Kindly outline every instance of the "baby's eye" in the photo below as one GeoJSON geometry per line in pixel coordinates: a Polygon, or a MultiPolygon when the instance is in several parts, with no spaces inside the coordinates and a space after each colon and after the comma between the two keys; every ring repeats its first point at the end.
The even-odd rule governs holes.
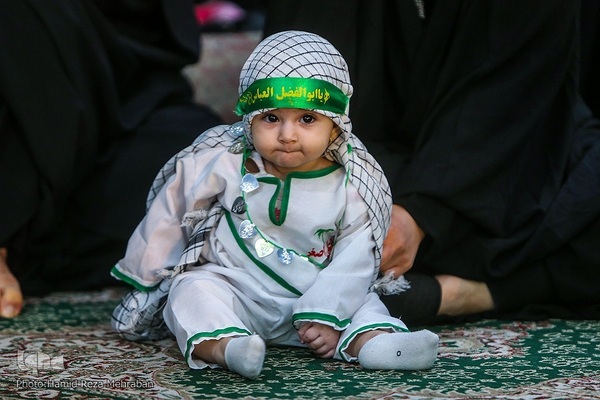
{"type": "Polygon", "coordinates": [[[309,124],[315,121],[315,117],[314,116],[309,114],[306,114],[301,117],[302,122],[305,123],[309,124]]]}
{"type": "Polygon", "coordinates": [[[267,114],[263,116],[263,120],[266,122],[273,123],[278,121],[278,117],[273,114],[267,114]]]}

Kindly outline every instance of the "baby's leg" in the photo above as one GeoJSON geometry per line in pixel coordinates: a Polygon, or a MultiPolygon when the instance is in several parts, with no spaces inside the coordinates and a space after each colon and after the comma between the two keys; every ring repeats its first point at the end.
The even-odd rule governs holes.
{"type": "Polygon", "coordinates": [[[400,332],[392,333],[380,331],[365,332],[354,340],[361,344],[356,347],[358,354],[358,361],[364,368],[369,369],[412,370],[418,370],[431,368],[437,357],[439,339],[437,335],[427,329],[414,332],[400,332]],[[371,334],[367,336],[361,335],[371,334]]]}
{"type": "Polygon", "coordinates": [[[166,324],[176,337],[178,345],[188,364],[192,368],[220,367],[227,368],[248,378],[256,378],[261,371],[265,353],[265,342],[259,337],[251,333],[256,330],[249,326],[251,315],[245,312],[246,308],[242,303],[247,300],[244,294],[234,287],[221,275],[205,269],[184,272],[174,279],[163,314],[166,324]]]}
{"type": "Polygon", "coordinates": [[[431,368],[437,357],[439,339],[436,334],[426,330],[414,332],[409,332],[404,323],[396,318],[390,316],[385,306],[375,293],[368,293],[363,306],[352,316],[352,323],[344,333],[345,337],[340,338],[343,342],[359,331],[363,331],[352,338],[348,346],[342,350],[350,361],[357,359],[364,368],[373,369],[416,370],[431,368]],[[379,328],[364,332],[364,327],[377,326],[379,328]],[[392,328],[386,329],[386,325],[392,328]],[[406,333],[401,331],[406,329],[406,333]]]}
{"type": "Polygon", "coordinates": [[[199,343],[194,347],[193,354],[197,357],[208,363],[215,363],[230,370],[250,379],[254,379],[259,376],[263,365],[266,349],[265,342],[257,335],[248,336],[228,337],[217,340],[206,340],[199,343]]]}

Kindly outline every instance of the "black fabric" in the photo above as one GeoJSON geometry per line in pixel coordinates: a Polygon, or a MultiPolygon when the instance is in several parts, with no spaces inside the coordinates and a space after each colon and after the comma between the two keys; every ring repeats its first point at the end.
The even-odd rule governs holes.
{"type": "Polygon", "coordinates": [[[197,62],[199,54],[199,32],[193,16],[193,2],[186,0],[126,0],[117,2],[106,0],[8,0],[0,2],[0,146],[0,246],[8,246],[9,264],[26,294],[39,294],[51,290],[94,288],[115,283],[108,271],[122,255],[130,234],[144,214],[145,199],[152,180],[162,165],[178,150],[190,144],[197,134],[221,122],[208,108],[193,104],[191,88],[180,72],[183,66],[197,62]]]}
{"type": "Polygon", "coordinates": [[[410,284],[410,289],[397,295],[382,295],[381,299],[388,309],[390,314],[399,318],[410,327],[421,325],[425,325],[441,323],[446,320],[444,317],[437,317],[437,313],[439,309],[441,300],[441,287],[437,279],[429,275],[419,274],[408,272],[404,275],[410,284]]]}
{"type": "Polygon", "coordinates": [[[597,79],[589,72],[580,82],[580,70],[598,71],[597,54],[579,46],[597,46],[598,19],[597,7],[570,0],[505,1],[485,0],[425,0],[425,19],[419,18],[414,0],[372,2],[333,0],[327,2],[303,1],[271,1],[264,34],[286,29],[301,29],[318,33],[332,42],[348,60],[355,90],[350,109],[355,131],[383,166],[392,185],[394,202],[405,207],[428,235],[412,271],[430,274],[444,273],[486,282],[493,294],[498,312],[513,311],[531,304],[555,304],[576,310],[583,308],[591,310],[587,317],[600,318],[596,308],[586,306],[600,303],[600,128],[579,93],[583,86],[589,102],[598,97],[597,79]],[[580,17],[586,24],[580,35],[580,17]]]}
{"type": "Polygon", "coordinates": [[[586,103],[590,108],[596,117],[600,119],[600,77],[597,72],[600,65],[600,3],[596,0],[582,0],[581,19],[581,93],[586,103]]]}

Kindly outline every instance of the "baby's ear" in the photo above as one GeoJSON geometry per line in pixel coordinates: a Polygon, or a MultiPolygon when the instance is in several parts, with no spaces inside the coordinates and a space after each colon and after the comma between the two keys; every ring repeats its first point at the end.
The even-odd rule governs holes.
{"type": "Polygon", "coordinates": [[[342,131],[340,127],[336,125],[334,125],[334,127],[332,130],[330,138],[330,143],[331,143],[336,140],[338,136],[342,133],[342,131]]]}

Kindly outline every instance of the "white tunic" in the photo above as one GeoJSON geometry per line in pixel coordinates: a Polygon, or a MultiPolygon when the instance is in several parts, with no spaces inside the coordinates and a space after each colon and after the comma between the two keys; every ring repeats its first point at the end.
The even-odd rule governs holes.
{"type": "Polygon", "coordinates": [[[351,360],[344,350],[357,333],[370,329],[406,330],[406,326],[399,320],[390,316],[376,294],[369,292],[374,270],[374,243],[367,207],[356,189],[348,180],[343,168],[337,165],[318,171],[292,173],[283,181],[265,172],[261,158],[255,152],[250,155],[260,170],[254,174],[260,187],[245,194],[240,188],[243,174],[243,155],[230,153],[225,148],[213,148],[193,153],[177,161],[177,171],[157,195],[144,218],[131,237],[126,255],[115,267],[121,274],[144,286],[155,286],[157,271],[177,264],[190,236],[191,228],[179,226],[185,212],[208,208],[216,200],[223,206],[225,213],[203,247],[199,266],[191,266],[174,280],[164,312],[165,323],[176,336],[180,348],[191,368],[201,368],[207,365],[191,356],[192,347],[203,340],[243,334],[257,333],[269,343],[301,346],[296,331],[302,322],[311,321],[327,324],[343,332],[338,345],[337,358],[351,360]],[[240,231],[241,223],[253,223],[256,229],[254,237],[244,238],[240,231]],[[237,213],[231,211],[242,196],[245,201],[247,212],[237,213]],[[290,264],[282,263],[278,254],[284,249],[293,254],[290,264]],[[265,248],[257,250],[257,241],[267,241],[274,250],[267,256],[265,248]]]}

